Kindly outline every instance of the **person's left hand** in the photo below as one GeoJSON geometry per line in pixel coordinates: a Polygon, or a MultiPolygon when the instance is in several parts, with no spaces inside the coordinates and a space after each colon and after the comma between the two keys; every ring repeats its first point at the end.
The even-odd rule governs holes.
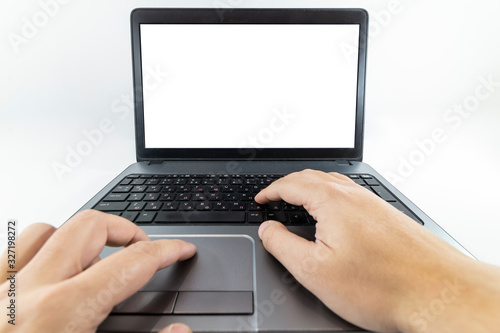
{"type": "MultiPolygon", "coordinates": [[[[16,300],[16,326],[8,324],[5,317],[0,323],[0,332],[95,332],[98,326],[107,316],[115,305],[126,299],[146,284],[156,271],[193,256],[196,252],[195,245],[179,240],[163,240],[151,241],[144,231],[126,219],[92,210],[88,210],[74,216],[58,230],[49,225],[40,223],[32,225],[25,230],[16,241],[16,267],[17,273],[16,300]],[[112,246],[125,246],[125,248],[101,260],[98,256],[105,245],[112,246]]],[[[7,281],[0,285],[0,303],[2,308],[6,309],[10,300],[7,293],[11,284],[7,281]]],[[[160,332],[190,332],[189,328],[182,324],[175,324],[167,327],[160,332]]],[[[7,253],[4,252],[0,266],[3,275],[7,270],[7,253]]]]}

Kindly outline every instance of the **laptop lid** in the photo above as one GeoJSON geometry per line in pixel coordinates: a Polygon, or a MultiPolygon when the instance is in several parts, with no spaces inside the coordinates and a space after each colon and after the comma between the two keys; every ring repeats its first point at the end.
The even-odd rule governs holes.
{"type": "Polygon", "coordinates": [[[220,159],[249,160],[331,160],[340,159],[361,161],[362,157],[365,77],[368,16],[363,9],[166,9],[147,8],[134,10],[131,16],[135,107],[137,160],[220,159]],[[153,71],[163,72],[164,80],[149,85],[153,71]]]}

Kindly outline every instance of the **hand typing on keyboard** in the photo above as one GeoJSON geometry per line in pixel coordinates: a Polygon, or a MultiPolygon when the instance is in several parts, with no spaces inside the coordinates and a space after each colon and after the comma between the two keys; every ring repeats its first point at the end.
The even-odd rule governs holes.
{"type": "Polygon", "coordinates": [[[275,221],[264,222],[260,227],[259,234],[266,249],[280,261],[296,279],[326,304],[330,309],[350,322],[370,330],[394,332],[490,332],[498,330],[500,307],[500,272],[498,268],[479,263],[467,257],[373,193],[359,186],[346,176],[310,170],[305,170],[279,179],[255,196],[255,200],[261,204],[282,199],[294,205],[302,205],[317,222],[314,242],[308,241],[288,231],[284,225],[275,221]]]}
{"type": "MultiPolygon", "coordinates": [[[[149,241],[149,237],[137,226],[123,218],[95,211],[85,211],[76,215],[58,230],[49,225],[40,223],[29,226],[17,239],[16,276],[17,281],[16,298],[19,305],[15,326],[7,323],[7,317],[0,320],[0,332],[95,332],[97,327],[106,317],[115,305],[132,295],[145,284],[157,270],[194,256],[196,249],[195,245],[179,240],[167,240],[149,241]],[[101,261],[98,256],[105,245],[126,247],[101,261]]],[[[0,305],[5,310],[8,306],[9,300],[7,296],[9,289],[14,290],[8,281],[0,285],[0,305]]],[[[187,326],[180,324],[174,324],[159,332],[191,332],[187,326]]],[[[0,265],[3,282],[11,275],[3,276],[7,271],[7,254],[4,252],[0,265]]]]}

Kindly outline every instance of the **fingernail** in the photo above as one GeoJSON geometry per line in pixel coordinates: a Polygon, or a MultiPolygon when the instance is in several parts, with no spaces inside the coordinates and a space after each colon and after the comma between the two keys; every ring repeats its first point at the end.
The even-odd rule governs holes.
{"type": "Polygon", "coordinates": [[[258,230],[258,234],[260,238],[261,240],[262,238],[262,236],[265,229],[270,225],[272,221],[267,221],[263,222],[260,226],[258,230]]]}
{"type": "Polygon", "coordinates": [[[169,333],[182,333],[191,332],[189,328],[185,325],[181,324],[173,324],[169,326],[168,325],[166,332],[169,333]]]}

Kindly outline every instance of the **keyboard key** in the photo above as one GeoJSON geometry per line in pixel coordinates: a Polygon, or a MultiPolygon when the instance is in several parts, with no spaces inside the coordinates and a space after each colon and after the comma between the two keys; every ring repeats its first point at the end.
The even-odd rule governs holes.
{"type": "Polygon", "coordinates": [[[161,188],[161,186],[157,185],[153,185],[151,186],[147,186],[146,192],[151,192],[149,193],[154,192],[152,193],[160,192],[161,188]]]}
{"type": "Polygon", "coordinates": [[[361,185],[365,185],[367,184],[363,181],[364,180],[359,178],[355,178],[353,179],[352,179],[356,184],[361,185]]]}
{"type": "Polygon", "coordinates": [[[276,212],[268,212],[267,215],[267,220],[274,220],[279,222],[286,223],[287,221],[286,217],[284,212],[278,211],[274,211],[276,212]]]}
{"type": "Polygon", "coordinates": [[[397,201],[393,195],[388,191],[384,188],[382,186],[378,185],[379,186],[371,186],[371,189],[378,195],[383,199],[390,202],[395,202],[397,201]]]}
{"type": "Polygon", "coordinates": [[[177,202],[165,202],[163,206],[162,210],[166,210],[173,211],[178,209],[179,207],[179,203],[177,202]]]}
{"type": "Polygon", "coordinates": [[[299,225],[308,223],[306,216],[303,212],[289,212],[286,214],[288,219],[288,223],[296,225],[299,225]]]}
{"type": "Polygon", "coordinates": [[[223,193],[223,197],[225,201],[232,201],[230,202],[238,200],[239,196],[238,194],[228,193],[224,194],[223,193]]]}
{"type": "Polygon", "coordinates": [[[158,184],[160,180],[157,178],[153,178],[149,179],[146,183],[146,185],[156,185],[158,184]]]}
{"type": "Polygon", "coordinates": [[[132,193],[131,195],[130,193],[130,197],[129,195],[128,201],[140,201],[144,198],[145,194],[143,193],[132,193]]]}
{"type": "Polygon", "coordinates": [[[210,185],[215,183],[215,177],[210,177],[203,179],[201,183],[201,184],[206,185],[210,185]]]}
{"type": "Polygon", "coordinates": [[[134,222],[135,218],[137,217],[139,213],[138,212],[126,211],[127,212],[123,212],[121,216],[133,222],[134,222]]]}
{"type": "Polygon", "coordinates": [[[300,209],[300,207],[295,205],[290,204],[285,202],[283,205],[283,209],[286,211],[299,211],[300,209]]]}
{"type": "Polygon", "coordinates": [[[122,211],[126,209],[129,204],[128,202],[101,202],[94,208],[97,210],[105,212],[110,211],[122,211]]]}
{"type": "Polygon", "coordinates": [[[247,208],[246,207],[245,203],[236,201],[231,203],[231,210],[236,211],[243,211],[247,208]]]}
{"type": "Polygon", "coordinates": [[[192,200],[195,201],[203,201],[207,200],[206,196],[203,194],[199,193],[195,193],[192,197],[192,200]]]}
{"type": "Polygon", "coordinates": [[[177,186],[173,185],[167,185],[163,187],[162,192],[172,193],[176,192],[177,186]]]}
{"type": "Polygon", "coordinates": [[[221,186],[221,188],[222,192],[227,193],[231,193],[235,192],[235,187],[231,185],[225,185],[221,186]]]}
{"type": "Polygon", "coordinates": [[[268,209],[271,211],[279,211],[281,210],[281,206],[279,202],[271,202],[267,204],[268,209]]]}
{"type": "Polygon", "coordinates": [[[238,186],[237,189],[239,193],[252,193],[252,187],[247,185],[241,185],[243,186],[238,186]]]}
{"type": "Polygon", "coordinates": [[[102,200],[105,201],[125,201],[129,195],[130,194],[124,193],[110,193],[102,200]]]}
{"type": "Polygon", "coordinates": [[[164,178],[166,179],[162,179],[159,183],[159,185],[169,185],[173,184],[174,179],[172,178],[164,178]]]}
{"type": "Polygon", "coordinates": [[[127,193],[131,191],[132,187],[133,186],[118,186],[112,191],[115,193],[127,193]]]}
{"type": "Polygon", "coordinates": [[[205,186],[199,185],[197,185],[192,187],[192,192],[195,193],[204,193],[205,191],[205,186]]]}
{"type": "Polygon", "coordinates": [[[149,223],[153,222],[154,217],[156,216],[156,212],[141,212],[135,221],[137,223],[149,223]]]}
{"type": "Polygon", "coordinates": [[[262,223],[264,220],[262,212],[249,212],[248,214],[247,212],[248,218],[248,222],[251,223],[262,223]]]}
{"type": "Polygon", "coordinates": [[[194,203],[190,202],[182,202],[179,207],[179,210],[186,211],[190,211],[195,210],[196,206],[194,203]]]}
{"type": "Polygon", "coordinates": [[[156,211],[161,209],[162,203],[160,202],[150,202],[146,205],[145,210],[148,211],[156,211]]]}
{"type": "Polygon", "coordinates": [[[159,199],[160,195],[159,193],[150,193],[146,194],[146,195],[144,199],[146,201],[157,201],[159,199]]]}
{"type": "Polygon", "coordinates": [[[187,183],[187,179],[185,178],[177,178],[173,183],[173,184],[178,185],[185,185],[187,183]]]}
{"type": "Polygon", "coordinates": [[[371,186],[380,185],[380,184],[377,180],[373,178],[368,178],[370,179],[365,179],[363,180],[367,183],[366,184],[371,186]]]}
{"type": "Polygon", "coordinates": [[[230,204],[226,202],[215,202],[213,205],[213,209],[216,211],[225,211],[229,210],[230,204]]]}
{"type": "Polygon", "coordinates": [[[188,212],[165,212],[163,211],[158,213],[155,222],[160,223],[194,223],[198,222],[217,223],[225,223],[230,222],[241,223],[245,222],[245,212],[234,212],[236,211],[218,212],[213,211],[207,212],[200,211],[188,212]]]}
{"type": "Polygon", "coordinates": [[[135,202],[131,203],[127,210],[132,211],[139,211],[143,209],[146,203],[144,202],[135,202]]]}
{"type": "Polygon", "coordinates": [[[191,194],[189,193],[181,193],[183,194],[178,194],[176,198],[176,200],[181,201],[186,201],[190,200],[191,196],[191,194]]]}
{"type": "Polygon", "coordinates": [[[138,178],[140,179],[134,179],[131,183],[131,185],[142,185],[147,181],[144,179],[138,178]]]}
{"type": "Polygon", "coordinates": [[[131,191],[132,192],[144,192],[146,190],[146,186],[140,185],[136,185],[138,186],[134,186],[131,191]]]}
{"type": "Polygon", "coordinates": [[[201,202],[197,204],[196,209],[196,210],[201,211],[210,211],[211,209],[212,204],[208,202],[201,202]]]}
{"type": "Polygon", "coordinates": [[[161,201],[173,201],[175,199],[176,195],[176,194],[167,193],[163,193],[160,198],[161,201]]]}
{"type": "Polygon", "coordinates": [[[248,209],[250,211],[262,211],[263,209],[263,205],[259,204],[255,202],[251,202],[250,204],[249,202],[248,209]]]}
{"type": "Polygon", "coordinates": [[[228,184],[229,184],[229,177],[219,177],[218,181],[217,179],[217,184],[221,185],[228,184]]]}
{"type": "Polygon", "coordinates": [[[220,201],[222,199],[222,195],[218,193],[210,193],[209,195],[208,193],[207,199],[211,201],[220,201]]]}
{"type": "Polygon", "coordinates": [[[120,185],[129,185],[132,181],[132,179],[128,178],[123,179],[120,183],[120,185]]]}
{"type": "Polygon", "coordinates": [[[250,193],[240,193],[239,196],[240,200],[243,201],[253,201],[254,199],[254,194],[250,193]]]}
{"type": "Polygon", "coordinates": [[[187,185],[182,185],[177,187],[177,192],[184,193],[189,193],[191,190],[191,186],[187,185]]]}

